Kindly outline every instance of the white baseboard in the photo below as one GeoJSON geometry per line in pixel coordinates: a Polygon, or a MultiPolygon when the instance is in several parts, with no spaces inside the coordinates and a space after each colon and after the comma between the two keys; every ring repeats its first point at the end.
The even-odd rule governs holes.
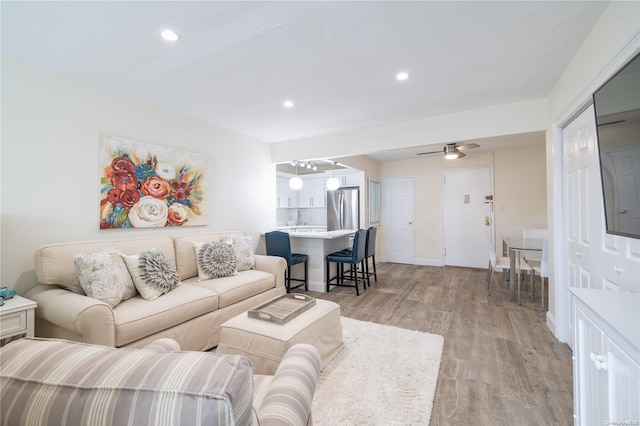
{"type": "Polygon", "coordinates": [[[444,266],[442,259],[421,259],[417,258],[413,260],[415,265],[426,266],[433,266],[440,267],[444,266]]]}
{"type": "Polygon", "coordinates": [[[549,311],[547,311],[546,316],[546,323],[547,327],[551,330],[555,337],[558,338],[556,327],[556,320],[554,315],[549,311]]]}
{"type": "Polygon", "coordinates": [[[322,292],[326,292],[326,283],[311,281],[309,281],[308,285],[308,289],[311,291],[322,292]]]}
{"type": "MultiPolygon", "coordinates": [[[[443,261],[440,259],[414,259],[414,265],[427,266],[444,266],[443,261]]],[[[381,262],[382,263],[387,262],[389,261],[385,257],[381,257],[377,259],[377,262],[381,262]]]]}

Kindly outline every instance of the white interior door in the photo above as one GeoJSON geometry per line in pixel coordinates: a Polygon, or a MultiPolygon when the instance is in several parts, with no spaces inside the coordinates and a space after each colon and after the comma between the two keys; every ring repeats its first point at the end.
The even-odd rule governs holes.
{"type": "Polygon", "coordinates": [[[486,197],[492,195],[491,170],[489,166],[479,168],[464,168],[448,169],[443,171],[443,213],[444,253],[445,265],[486,268],[488,264],[489,255],[487,245],[487,234],[493,240],[493,228],[492,203],[488,202],[486,197]]]}
{"type": "Polygon", "coordinates": [[[386,214],[385,223],[385,240],[386,258],[388,262],[414,264],[414,201],[413,178],[409,177],[402,178],[390,178],[385,180],[385,210],[386,214]]]}
{"type": "MultiPolygon", "coordinates": [[[[563,170],[564,190],[564,238],[566,261],[564,272],[566,287],[594,288],[596,284],[591,276],[598,277],[599,262],[594,262],[593,253],[599,245],[597,239],[601,229],[600,223],[603,217],[601,194],[601,186],[596,160],[596,131],[593,106],[590,106],[563,130],[564,160],[563,170]]],[[[569,346],[573,348],[573,339],[575,326],[568,298],[566,298],[566,312],[568,319],[569,332],[567,334],[569,346]]]]}
{"type": "Polygon", "coordinates": [[[595,142],[596,132],[593,108],[592,105],[563,130],[564,152],[565,218],[565,241],[567,245],[567,283],[568,287],[592,288],[591,280],[593,263],[591,259],[595,244],[596,233],[593,228],[598,222],[597,218],[601,217],[600,209],[601,205],[601,192],[596,191],[601,187],[596,167],[595,142]]]}

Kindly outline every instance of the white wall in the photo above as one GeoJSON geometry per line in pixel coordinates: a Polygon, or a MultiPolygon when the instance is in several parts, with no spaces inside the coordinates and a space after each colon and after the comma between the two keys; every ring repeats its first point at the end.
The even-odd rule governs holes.
{"type": "Polygon", "coordinates": [[[574,108],[572,104],[585,94],[589,95],[610,76],[610,72],[605,68],[614,61],[625,61],[630,58],[620,58],[616,57],[627,44],[632,43],[633,38],[637,36],[640,25],[640,2],[631,2],[613,1],[607,8],[566,68],[548,98],[549,105],[550,121],[555,121],[574,108]],[[583,93],[590,85],[594,85],[587,93],[583,93]]]}
{"type": "MultiPolygon", "coordinates": [[[[548,98],[550,111],[547,139],[547,175],[548,197],[548,220],[552,238],[562,234],[562,146],[561,129],[589,103],[591,94],[612,75],[615,70],[630,58],[634,52],[640,51],[640,2],[611,2],[567,67],[548,98]]],[[[563,266],[562,249],[562,241],[558,238],[553,238],[550,242],[550,269],[549,306],[547,322],[558,338],[566,340],[567,321],[566,286],[563,282],[562,270],[563,266]]]]}
{"type": "Polygon", "coordinates": [[[9,58],[2,57],[2,83],[1,244],[2,284],[16,288],[21,295],[35,283],[33,256],[36,249],[43,244],[82,240],[131,238],[153,235],[173,235],[209,231],[242,230],[252,235],[256,244],[260,232],[275,227],[275,167],[271,161],[269,144],[154,106],[127,98],[116,93],[9,58]],[[100,174],[98,161],[99,133],[112,134],[159,145],[192,151],[209,156],[209,226],[203,227],[121,230],[98,230],[100,174]]]}
{"type": "MultiPolygon", "coordinates": [[[[547,228],[547,213],[546,162],[545,145],[516,149],[508,149],[495,151],[495,167],[494,172],[496,241],[499,245],[503,238],[520,235],[523,228],[547,228]]],[[[501,254],[502,246],[498,245],[497,252],[501,254]]]]}

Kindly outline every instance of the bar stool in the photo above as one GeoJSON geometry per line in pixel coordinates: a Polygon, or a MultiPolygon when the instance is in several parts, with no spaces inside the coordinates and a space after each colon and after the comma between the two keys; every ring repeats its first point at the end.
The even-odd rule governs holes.
{"type": "Polygon", "coordinates": [[[368,285],[370,286],[370,276],[373,275],[376,282],[377,282],[377,276],[375,260],[375,246],[376,242],[377,228],[373,227],[368,227],[366,236],[365,255],[365,266],[368,285]],[[373,273],[369,273],[369,259],[372,259],[373,273]]]}
{"type": "Polygon", "coordinates": [[[265,233],[265,238],[266,254],[270,256],[278,256],[284,258],[287,263],[287,269],[285,279],[287,293],[289,293],[292,289],[304,286],[306,292],[308,289],[308,255],[302,254],[292,253],[290,243],[289,234],[281,231],[273,231],[265,233]],[[299,264],[300,263],[304,263],[304,280],[291,278],[291,269],[293,265],[299,264]],[[294,281],[302,283],[294,287],[291,287],[291,281],[294,281]]]}
{"type": "Polygon", "coordinates": [[[346,250],[338,251],[330,254],[326,256],[326,275],[327,279],[326,286],[326,291],[330,292],[330,285],[349,287],[355,287],[357,296],[359,296],[359,290],[358,286],[359,280],[359,273],[356,266],[360,265],[363,285],[366,290],[365,271],[365,267],[364,263],[365,255],[365,248],[366,230],[360,229],[355,234],[353,240],[353,245],[350,251],[346,250]],[[337,263],[336,277],[331,278],[330,273],[330,263],[337,263]],[[344,264],[350,264],[351,268],[347,277],[344,268],[344,264]],[[352,281],[354,284],[345,284],[345,281],[352,281]],[[336,283],[331,284],[335,279],[336,283]]]}
{"type": "MultiPolygon", "coordinates": [[[[367,281],[367,286],[371,287],[370,286],[370,276],[374,276],[375,281],[377,282],[377,274],[375,262],[375,247],[377,231],[376,227],[369,227],[366,231],[365,256],[364,263],[365,261],[365,274],[367,281]],[[369,272],[369,261],[370,257],[372,261],[373,273],[369,272]]],[[[340,252],[350,254],[352,251],[352,249],[345,249],[340,252]]]]}

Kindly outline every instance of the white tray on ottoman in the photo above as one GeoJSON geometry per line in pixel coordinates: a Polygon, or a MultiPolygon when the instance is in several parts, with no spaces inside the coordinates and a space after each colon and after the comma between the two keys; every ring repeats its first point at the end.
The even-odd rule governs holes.
{"type": "Polygon", "coordinates": [[[282,325],[248,317],[249,313],[245,312],[221,324],[220,341],[215,353],[224,354],[244,355],[252,361],[254,374],[273,375],[286,351],[296,343],[306,343],[314,345],[320,353],[323,368],[338,354],[342,347],[342,326],[340,320],[340,306],[333,302],[317,299],[315,305],[288,322],[282,325]]]}

